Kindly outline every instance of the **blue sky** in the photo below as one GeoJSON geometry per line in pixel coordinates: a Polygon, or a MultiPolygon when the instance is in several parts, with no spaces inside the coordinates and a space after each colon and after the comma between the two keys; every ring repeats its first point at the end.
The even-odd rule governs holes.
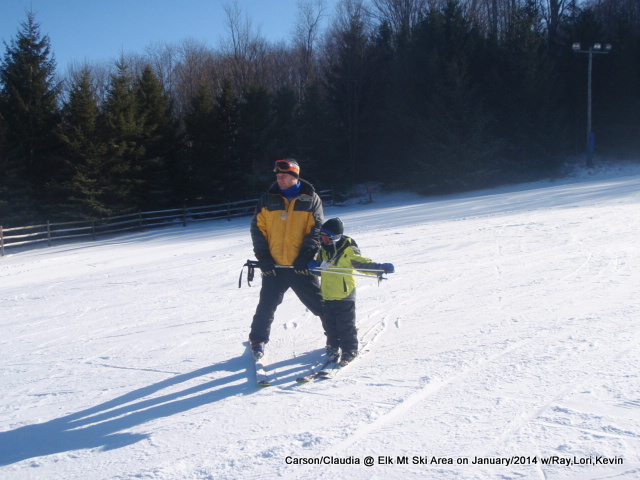
{"type": "MultiPolygon", "coordinates": [[[[0,0],[0,41],[0,51],[4,59],[5,47],[16,35],[29,10],[33,10],[41,27],[41,33],[49,36],[58,67],[58,72],[64,74],[71,62],[108,62],[118,58],[122,54],[135,53],[144,54],[146,47],[160,43],[177,44],[188,38],[200,41],[214,49],[226,35],[224,4],[231,4],[233,0],[0,0]]],[[[238,7],[250,17],[254,30],[260,28],[261,34],[270,41],[290,41],[298,12],[297,0],[237,0],[238,7]]],[[[338,0],[325,0],[328,14],[333,15],[338,0]]]]}

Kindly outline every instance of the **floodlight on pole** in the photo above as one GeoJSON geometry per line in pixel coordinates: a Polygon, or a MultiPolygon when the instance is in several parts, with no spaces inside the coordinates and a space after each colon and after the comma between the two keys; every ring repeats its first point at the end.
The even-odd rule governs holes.
{"type": "Polygon", "coordinates": [[[592,130],[592,76],[593,54],[608,54],[612,47],[611,44],[605,44],[604,46],[600,43],[596,43],[589,47],[588,50],[582,50],[580,43],[576,42],[572,44],[572,50],[576,53],[581,53],[588,54],[588,67],[587,108],[587,135],[586,144],[587,158],[586,162],[588,168],[593,167],[593,155],[595,146],[594,137],[592,130]]]}

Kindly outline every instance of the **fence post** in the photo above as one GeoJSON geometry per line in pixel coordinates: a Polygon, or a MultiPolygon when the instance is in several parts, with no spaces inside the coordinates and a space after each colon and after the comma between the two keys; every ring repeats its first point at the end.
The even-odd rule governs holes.
{"type": "Polygon", "coordinates": [[[4,241],[3,232],[3,228],[0,224],[0,246],[1,256],[4,256],[4,241]]]}
{"type": "Polygon", "coordinates": [[[231,207],[231,203],[229,202],[227,202],[227,220],[230,221],[231,221],[231,212],[230,214],[231,207]]]}
{"type": "Polygon", "coordinates": [[[142,217],[142,213],[139,209],[138,215],[139,225],[139,231],[142,232],[143,230],[142,217]]]}
{"type": "Polygon", "coordinates": [[[91,224],[92,232],[92,238],[94,242],[96,239],[96,233],[95,224],[95,220],[92,220],[91,224]]]}
{"type": "Polygon", "coordinates": [[[187,225],[187,214],[186,205],[184,205],[183,208],[183,227],[186,227],[187,225]]]}
{"type": "Polygon", "coordinates": [[[47,220],[47,243],[50,248],[51,245],[51,231],[50,222],[51,221],[47,220]]]}

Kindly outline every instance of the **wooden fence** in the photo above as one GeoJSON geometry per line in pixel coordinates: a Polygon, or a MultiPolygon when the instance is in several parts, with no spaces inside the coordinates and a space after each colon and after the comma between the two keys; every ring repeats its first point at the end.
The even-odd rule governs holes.
{"type": "MultiPolygon", "coordinates": [[[[135,213],[131,214],[115,216],[90,222],[85,221],[56,223],[7,228],[0,227],[0,252],[4,257],[6,248],[22,246],[29,246],[46,243],[49,247],[55,242],[67,241],[73,239],[90,239],[95,240],[99,236],[131,231],[142,231],[146,229],[178,225],[186,227],[189,223],[225,219],[230,221],[231,218],[252,215],[254,211],[257,199],[215,205],[135,213]]],[[[324,203],[333,202],[333,193],[331,189],[318,192],[324,203]]]]}

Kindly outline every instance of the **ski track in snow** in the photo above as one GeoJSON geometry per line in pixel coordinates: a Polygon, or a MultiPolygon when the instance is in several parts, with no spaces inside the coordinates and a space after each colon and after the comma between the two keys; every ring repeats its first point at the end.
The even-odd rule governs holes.
{"type": "Polygon", "coordinates": [[[0,477],[8,480],[39,478],[74,480],[303,478],[314,479],[436,478],[441,479],[628,479],[640,477],[640,327],[636,321],[640,310],[639,175],[611,178],[603,175],[559,183],[539,184],[430,199],[396,195],[369,205],[327,208],[326,217],[339,215],[368,258],[395,263],[397,272],[377,286],[375,278],[359,280],[357,310],[362,356],[333,379],[298,386],[294,379],[308,372],[322,357],[324,343],[319,322],[289,292],[277,312],[266,357],[272,387],[257,389],[252,361],[246,353],[247,334],[261,282],[236,288],[240,266],[252,256],[247,219],[138,233],[90,243],[78,243],[16,253],[0,259],[1,355],[0,477]],[[570,458],[622,458],[622,465],[441,465],[291,465],[286,458],[348,458],[416,456],[456,459],[529,457],[546,458],[553,455],[570,458]]]}

